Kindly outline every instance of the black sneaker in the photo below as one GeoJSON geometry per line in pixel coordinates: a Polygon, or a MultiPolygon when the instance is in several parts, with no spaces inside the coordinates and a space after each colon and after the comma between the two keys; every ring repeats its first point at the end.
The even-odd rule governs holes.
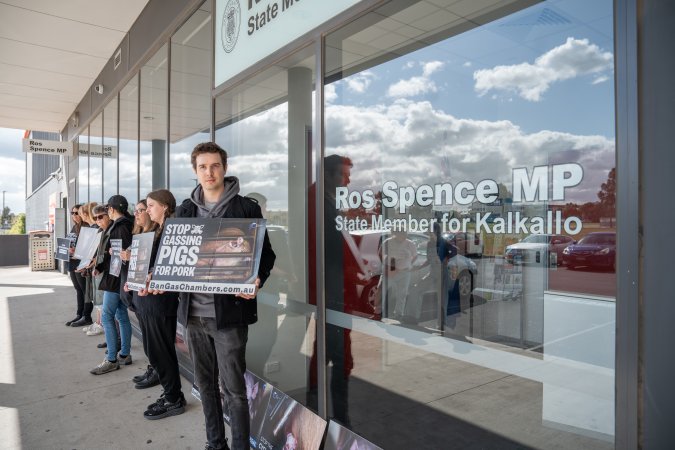
{"type": "Polygon", "coordinates": [[[102,348],[107,348],[107,342],[103,342],[98,344],[97,343],[97,348],[101,349],[102,348]]]}
{"type": "Polygon", "coordinates": [[[162,402],[157,402],[155,405],[144,412],[144,418],[151,420],[156,420],[171,416],[178,415],[184,413],[186,402],[184,397],[181,393],[181,397],[175,402],[169,402],[165,400],[162,402]]]}
{"type": "Polygon", "coordinates": [[[135,384],[135,389],[144,389],[152,387],[158,385],[160,382],[158,373],[154,369],[151,374],[146,378],[135,384]]]}
{"type": "Polygon", "coordinates": [[[163,404],[166,400],[165,397],[165,393],[163,390],[162,393],[158,399],[159,400],[157,400],[146,407],[146,409],[151,409],[155,406],[159,404],[163,404]]]}
{"type": "Polygon", "coordinates": [[[74,322],[72,322],[70,326],[73,327],[78,327],[91,325],[93,322],[91,318],[91,317],[83,317],[78,320],[74,322]]]}
{"type": "Polygon", "coordinates": [[[135,376],[132,379],[133,382],[136,383],[140,382],[146,379],[154,370],[152,366],[148,365],[146,370],[143,374],[135,376]]]}
{"type": "Polygon", "coordinates": [[[227,442],[224,446],[220,447],[214,447],[207,443],[205,446],[205,450],[230,450],[229,445],[228,447],[227,442]]]}
{"type": "Polygon", "coordinates": [[[72,323],[79,321],[81,318],[81,316],[78,316],[73,319],[65,323],[65,326],[70,327],[72,323]]]}

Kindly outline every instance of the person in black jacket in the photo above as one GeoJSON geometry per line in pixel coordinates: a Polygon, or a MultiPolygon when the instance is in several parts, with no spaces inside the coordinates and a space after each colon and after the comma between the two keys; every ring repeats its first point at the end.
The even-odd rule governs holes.
{"type": "Polygon", "coordinates": [[[79,214],[79,210],[82,205],[76,204],[71,209],[71,216],[73,225],[70,232],[66,237],[71,239],[70,252],[71,256],[68,263],[68,269],[71,280],[76,292],[77,306],[76,317],[64,324],[69,327],[74,323],[85,317],[86,326],[92,324],[91,313],[94,304],[90,303],[85,304],[85,297],[86,281],[80,272],[74,271],[81,261],[72,257],[82,225],[83,221],[79,214]]]}
{"type": "MultiPolygon", "coordinates": [[[[248,405],[244,375],[246,368],[245,356],[249,325],[257,322],[257,306],[255,293],[234,295],[181,293],[177,319],[187,330],[189,350],[193,362],[195,381],[200,392],[206,427],[207,448],[227,449],[220,393],[217,374],[219,373],[231,419],[232,439],[232,449],[249,449],[250,430],[248,405]]],[[[199,182],[192,195],[177,208],[176,217],[231,218],[262,218],[261,210],[257,203],[239,195],[239,180],[235,177],[226,177],[227,163],[227,153],[215,143],[209,142],[196,145],[191,155],[191,162],[199,182]]],[[[274,265],[275,255],[266,232],[264,240],[256,285],[259,289],[268,277],[274,265]]]]}
{"type": "MultiPolygon", "coordinates": [[[[151,420],[182,414],[185,410],[186,401],[181,389],[181,382],[175,345],[177,323],[176,319],[178,306],[178,292],[151,292],[144,289],[133,293],[133,306],[137,313],[143,334],[143,345],[152,368],[157,375],[164,391],[161,397],[154,403],[150,405],[144,413],[145,418],[151,420]]],[[[174,214],[176,207],[176,201],[171,192],[165,189],[161,189],[149,193],[146,198],[148,215],[152,221],[158,224],[155,234],[148,273],[152,273],[165,220],[174,214]]]]}
{"type": "MultiPolygon", "coordinates": [[[[128,203],[125,197],[118,195],[113,195],[106,204],[107,215],[113,222],[106,229],[96,260],[95,271],[102,274],[98,289],[103,292],[102,324],[104,329],[108,351],[107,356],[102,363],[89,372],[95,375],[104,374],[119,369],[120,364],[127,365],[132,363],[130,352],[131,326],[128,315],[127,306],[120,300],[120,278],[109,273],[111,257],[110,252],[110,239],[121,239],[123,249],[131,245],[133,223],[128,214],[128,203]],[[121,344],[121,349],[117,349],[118,333],[115,324],[115,319],[119,323],[121,344]]],[[[98,221],[105,218],[105,214],[96,214],[94,218],[98,221]]]]}

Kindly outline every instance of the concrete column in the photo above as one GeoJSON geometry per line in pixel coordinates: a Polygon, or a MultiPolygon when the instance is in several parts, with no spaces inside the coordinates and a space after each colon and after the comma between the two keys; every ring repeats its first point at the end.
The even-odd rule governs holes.
{"type": "Polygon", "coordinates": [[[154,139],[151,141],[152,147],[152,190],[166,188],[166,141],[161,139],[154,139]]]}

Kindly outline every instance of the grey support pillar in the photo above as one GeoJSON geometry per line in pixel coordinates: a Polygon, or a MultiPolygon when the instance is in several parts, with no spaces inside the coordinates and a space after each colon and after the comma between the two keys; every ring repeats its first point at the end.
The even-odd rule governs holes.
{"type": "MultiPolygon", "coordinates": [[[[307,190],[310,162],[310,152],[312,113],[312,70],[301,66],[288,69],[288,177],[289,243],[290,249],[301,249],[306,248],[307,238],[307,190]]],[[[305,252],[291,251],[291,261],[297,273],[304,273],[307,263],[307,256],[305,252]]],[[[298,286],[297,295],[299,301],[307,301],[306,287],[304,283],[298,286]]]]}
{"type": "MultiPolygon", "coordinates": [[[[639,182],[636,187],[639,193],[639,234],[625,237],[638,241],[639,249],[635,259],[639,262],[639,290],[637,298],[623,298],[624,302],[638,302],[639,318],[638,354],[639,374],[638,379],[641,417],[639,417],[639,448],[658,449],[673,448],[675,441],[675,428],[672,421],[675,416],[675,360],[673,356],[673,344],[675,340],[675,296],[673,284],[673,256],[675,252],[675,242],[672,238],[675,221],[675,209],[673,205],[675,190],[675,153],[673,149],[673,126],[675,122],[675,85],[672,80],[675,69],[675,53],[672,46],[675,41],[675,2],[669,0],[637,1],[638,57],[638,164],[639,182]]],[[[619,233],[620,243],[623,236],[619,233]]]]}
{"type": "MultiPolygon", "coordinates": [[[[151,141],[152,145],[152,190],[166,188],[166,141],[161,139],[154,139],[151,141]]],[[[145,196],[148,193],[140,193],[141,197],[145,196]]]]}

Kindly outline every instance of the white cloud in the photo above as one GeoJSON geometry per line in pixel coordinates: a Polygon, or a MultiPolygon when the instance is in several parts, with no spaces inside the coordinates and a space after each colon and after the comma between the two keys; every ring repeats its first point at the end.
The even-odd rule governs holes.
{"type": "Polygon", "coordinates": [[[596,201],[600,184],[606,180],[607,173],[614,163],[614,142],[609,137],[580,135],[548,130],[525,134],[517,124],[507,120],[493,121],[458,118],[436,109],[427,101],[398,100],[389,106],[377,105],[366,107],[332,105],[327,108],[326,154],[336,153],[348,156],[354,161],[350,189],[378,189],[384,181],[393,180],[400,185],[414,185],[465,181],[478,182],[489,177],[511,187],[511,168],[570,162],[579,162],[584,168],[584,180],[580,185],[569,191],[567,201],[596,201]]]}
{"type": "Polygon", "coordinates": [[[12,212],[16,213],[25,212],[25,155],[22,151],[22,146],[23,130],[9,129],[0,129],[0,191],[5,191],[5,206],[8,206],[12,212]]]}
{"type": "Polygon", "coordinates": [[[345,80],[348,88],[353,92],[360,94],[364,93],[370,85],[375,78],[375,74],[369,71],[365,71],[350,77],[345,80]]]}
{"type": "MultiPolygon", "coordinates": [[[[526,63],[497,66],[491,69],[478,70],[474,72],[475,89],[481,96],[492,90],[500,90],[510,92],[516,92],[523,98],[529,101],[540,101],[541,97],[549,88],[552,83],[590,74],[597,74],[612,70],[613,64],[613,56],[611,52],[604,52],[596,45],[590,43],[588,39],[576,39],[570,36],[564,44],[552,49],[535,59],[534,64],[526,63]]],[[[602,78],[601,74],[596,80],[602,78]]]]}
{"type": "Polygon", "coordinates": [[[387,96],[395,98],[404,98],[417,96],[423,94],[435,92],[438,90],[436,84],[430,78],[431,75],[439,70],[443,67],[444,63],[439,61],[433,61],[421,64],[424,71],[421,76],[415,76],[406,80],[401,80],[391,85],[387,92],[387,96]]]}

